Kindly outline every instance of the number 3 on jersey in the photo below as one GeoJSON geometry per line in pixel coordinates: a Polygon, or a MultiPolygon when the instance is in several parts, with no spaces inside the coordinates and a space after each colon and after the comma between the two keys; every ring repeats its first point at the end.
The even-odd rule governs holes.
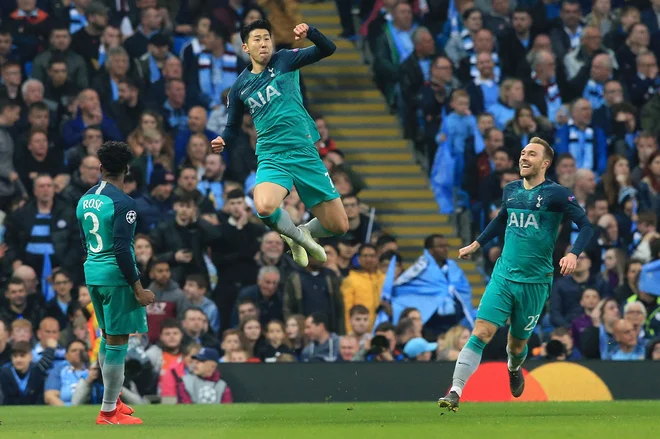
{"type": "Polygon", "coordinates": [[[84,219],[91,218],[92,222],[92,227],[88,232],[94,236],[97,242],[95,246],[90,242],[89,245],[89,250],[94,253],[99,253],[103,248],[103,244],[102,237],[98,233],[100,225],[98,217],[94,213],[90,212],[86,212],[84,215],[84,219]]]}

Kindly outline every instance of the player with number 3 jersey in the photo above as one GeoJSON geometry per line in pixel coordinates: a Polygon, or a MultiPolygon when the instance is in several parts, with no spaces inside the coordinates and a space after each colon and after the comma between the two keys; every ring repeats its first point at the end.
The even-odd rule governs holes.
{"type": "Polygon", "coordinates": [[[315,125],[304,106],[300,86],[300,68],[332,55],[336,49],[335,44],[316,29],[303,23],[293,29],[296,41],[308,37],[315,45],[301,49],[281,50],[274,54],[270,23],[264,20],[258,20],[245,26],[240,32],[243,50],[249,54],[251,63],[239,76],[231,88],[228,97],[228,122],[222,135],[211,142],[214,152],[221,153],[226,144],[231,147],[239,132],[245,111],[249,111],[257,132],[256,154],[258,158],[254,199],[257,214],[267,226],[281,234],[291,249],[294,260],[303,267],[308,264],[308,254],[323,263],[326,259],[325,250],[313,239],[341,235],[348,231],[348,220],[338,194],[315,146],[320,137],[315,125]],[[303,202],[316,218],[298,227],[294,224],[286,210],[280,208],[282,202],[294,185],[303,202]]]}
{"type": "Polygon", "coordinates": [[[535,136],[521,152],[519,163],[522,179],[510,183],[504,188],[502,202],[498,215],[472,244],[460,249],[459,257],[466,260],[483,245],[504,233],[504,243],[502,253],[496,264],[480,304],[472,335],[458,356],[450,392],[438,401],[440,407],[456,411],[465,384],[478,367],[484,349],[493,337],[498,327],[504,326],[510,318],[510,326],[507,345],[509,380],[511,394],[516,398],[522,395],[524,388],[524,378],[521,367],[527,355],[527,342],[537,324],[551,290],[554,273],[553,254],[559,227],[566,216],[579,227],[579,234],[570,251],[560,262],[561,275],[569,275],[574,271],[578,257],[593,237],[593,229],[585,213],[569,190],[545,178],[555,153],[548,143],[535,136]]]}
{"type": "Polygon", "coordinates": [[[79,200],[76,211],[81,237],[87,256],[84,266],[85,278],[102,336],[98,357],[104,384],[103,402],[96,423],[100,425],[131,424],[142,424],[141,419],[131,416],[134,410],[122,403],[119,397],[124,380],[124,363],[130,334],[147,332],[147,318],[145,306],[153,302],[154,294],[141,286],[133,248],[135,230],[137,217],[134,200],[123,192],[123,184],[132,156],[129,145],[119,142],[106,142],[98,151],[102,181],[91,189],[79,200]]]}

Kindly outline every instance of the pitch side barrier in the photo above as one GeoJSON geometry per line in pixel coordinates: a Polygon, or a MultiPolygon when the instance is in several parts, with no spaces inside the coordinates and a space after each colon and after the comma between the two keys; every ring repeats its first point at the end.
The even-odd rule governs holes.
{"type": "MultiPolygon", "coordinates": [[[[220,364],[221,377],[230,385],[235,402],[288,403],[323,402],[429,401],[436,401],[439,396],[444,395],[450,386],[454,364],[449,362],[427,363],[314,363],[298,364],[286,363],[264,364],[220,364]]],[[[629,362],[602,361],[566,362],[540,362],[528,361],[524,366],[526,381],[525,393],[516,401],[594,401],[636,399],[660,399],[660,362],[647,361],[629,362]]],[[[504,402],[513,400],[509,391],[506,363],[502,362],[483,363],[465,387],[461,401],[490,402],[504,402]]]]}

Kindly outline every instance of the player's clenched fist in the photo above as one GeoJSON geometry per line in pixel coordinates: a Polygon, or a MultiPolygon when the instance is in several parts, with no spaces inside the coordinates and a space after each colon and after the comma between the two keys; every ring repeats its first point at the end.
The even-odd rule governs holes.
{"type": "Polygon", "coordinates": [[[569,253],[564,257],[560,260],[559,265],[561,269],[561,275],[565,276],[569,275],[573,273],[576,267],[577,261],[577,256],[573,253],[569,253]]]}
{"type": "Polygon", "coordinates": [[[309,30],[309,26],[305,23],[301,23],[295,27],[293,31],[295,36],[295,40],[300,40],[306,38],[309,30]]]}
{"type": "Polygon", "coordinates": [[[211,143],[212,149],[214,153],[218,154],[222,152],[224,150],[225,146],[225,142],[223,138],[219,136],[212,140],[211,143]]]}
{"type": "Polygon", "coordinates": [[[480,244],[476,241],[474,241],[474,242],[467,246],[460,249],[459,252],[459,258],[465,260],[469,259],[473,253],[474,253],[480,248],[480,244]]]}
{"type": "Polygon", "coordinates": [[[136,298],[138,302],[141,306],[147,306],[154,302],[155,298],[155,294],[150,290],[146,289],[142,289],[135,293],[136,294],[136,298]]]}

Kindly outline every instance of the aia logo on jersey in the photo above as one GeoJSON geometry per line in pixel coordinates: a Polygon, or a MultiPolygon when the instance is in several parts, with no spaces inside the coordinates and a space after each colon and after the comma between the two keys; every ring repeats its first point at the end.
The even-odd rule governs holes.
{"type": "Polygon", "coordinates": [[[525,228],[532,227],[539,230],[538,222],[534,214],[530,213],[526,215],[526,214],[522,212],[518,213],[514,212],[511,212],[508,223],[507,227],[514,227],[525,228]]]}

